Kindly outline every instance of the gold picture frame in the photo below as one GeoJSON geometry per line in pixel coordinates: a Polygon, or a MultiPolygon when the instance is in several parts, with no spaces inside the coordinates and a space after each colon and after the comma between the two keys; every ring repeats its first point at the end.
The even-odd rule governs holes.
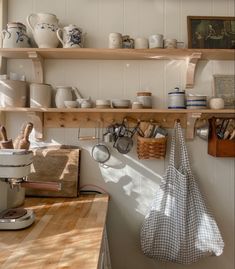
{"type": "Polygon", "coordinates": [[[203,16],[188,16],[187,19],[188,41],[188,48],[217,49],[235,49],[235,17],[203,16]]]}

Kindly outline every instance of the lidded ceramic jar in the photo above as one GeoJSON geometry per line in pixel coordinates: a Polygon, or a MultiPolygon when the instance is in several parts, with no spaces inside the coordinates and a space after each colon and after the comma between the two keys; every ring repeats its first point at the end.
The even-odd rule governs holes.
{"type": "Polygon", "coordinates": [[[181,90],[177,87],[175,87],[173,91],[168,93],[168,109],[185,109],[185,91],[181,90]]]}
{"type": "Polygon", "coordinates": [[[142,103],[143,108],[152,108],[152,93],[147,91],[143,92],[137,92],[137,100],[141,105],[142,103]]]}
{"type": "Polygon", "coordinates": [[[25,48],[30,47],[30,41],[28,36],[27,35],[26,31],[26,27],[23,23],[17,22],[10,22],[7,24],[7,28],[1,31],[2,41],[3,39],[3,45],[2,43],[3,48],[25,48]]]}

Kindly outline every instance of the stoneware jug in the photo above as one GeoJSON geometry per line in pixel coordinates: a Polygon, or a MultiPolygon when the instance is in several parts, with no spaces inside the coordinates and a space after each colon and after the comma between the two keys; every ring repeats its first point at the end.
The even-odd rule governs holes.
{"type": "Polygon", "coordinates": [[[25,48],[30,47],[30,42],[29,38],[26,33],[26,26],[23,24],[19,22],[11,22],[7,24],[7,28],[1,31],[1,35],[3,42],[2,47],[5,48],[25,48]]]}
{"type": "Polygon", "coordinates": [[[82,33],[82,29],[78,27],[75,25],[70,24],[62,29],[60,27],[57,31],[57,36],[63,46],[63,48],[75,48],[77,47],[82,48],[83,46],[84,40],[84,36],[82,33]]]}
{"type": "Polygon", "coordinates": [[[56,16],[57,15],[45,13],[38,13],[36,14],[30,14],[27,18],[27,22],[33,34],[34,39],[39,48],[54,48],[58,47],[59,41],[56,32],[58,28],[58,20],[56,16]]]}
{"type": "Polygon", "coordinates": [[[73,97],[72,92],[76,90],[78,88],[67,86],[57,86],[56,88],[55,103],[57,108],[65,108],[64,100],[65,101],[72,101],[73,97]]]}

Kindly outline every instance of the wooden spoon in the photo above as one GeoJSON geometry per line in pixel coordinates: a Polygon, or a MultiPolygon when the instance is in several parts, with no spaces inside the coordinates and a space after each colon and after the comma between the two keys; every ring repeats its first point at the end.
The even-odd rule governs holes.
{"type": "Polygon", "coordinates": [[[21,127],[21,129],[19,135],[15,138],[14,143],[14,149],[19,149],[19,143],[24,137],[25,127],[26,129],[27,123],[24,123],[21,127]]]}
{"type": "Polygon", "coordinates": [[[27,124],[24,130],[23,137],[24,138],[20,139],[18,146],[18,149],[24,149],[28,150],[30,146],[29,136],[33,128],[33,124],[31,122],[27,123],[27,124]]]}
{"type": "Polygon", "coordinates": [[[13,146],[12,139],[9,139],[8,141],[7,136],[6,130],[4,126],[0,126],[0,132],[2,141],[1,139],[0,144],[0,148],[3,149],[13,149],[13,146]]]}

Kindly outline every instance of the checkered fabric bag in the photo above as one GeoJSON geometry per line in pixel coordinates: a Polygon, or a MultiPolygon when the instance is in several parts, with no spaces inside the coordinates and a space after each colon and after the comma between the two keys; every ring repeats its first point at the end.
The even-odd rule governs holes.
{"type": "Polygon", "coordinates": [[[203,257],[213,255],[220,256],[223,251],[224,243],[217,225],[211,213],[207,208],[190,168],[189,159],[180,123],[177,122],[172,139],[169,165],[164,176],[152,206],[142,225],[140,237],[142,250],[146,256],[162,261],[168,261],[183,264],[189,264],[195,262],[203,257]]]}

